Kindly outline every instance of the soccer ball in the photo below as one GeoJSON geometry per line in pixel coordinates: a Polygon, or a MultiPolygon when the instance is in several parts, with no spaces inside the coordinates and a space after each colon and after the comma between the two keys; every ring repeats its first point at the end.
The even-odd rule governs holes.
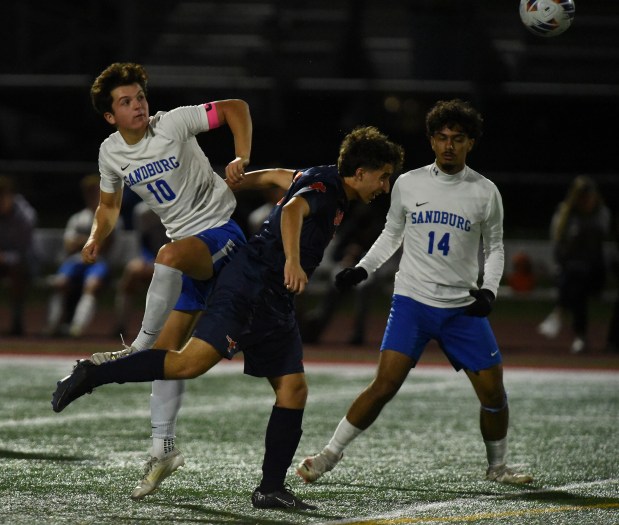
{"type": "Polygon", "coordinates": [[[519,10],[520,18],[527,29],[535,35],[543,37],[554,37],[566,31],[570,27],[575,14],[575,5],[574,0],[521,0],[519,10]]]}

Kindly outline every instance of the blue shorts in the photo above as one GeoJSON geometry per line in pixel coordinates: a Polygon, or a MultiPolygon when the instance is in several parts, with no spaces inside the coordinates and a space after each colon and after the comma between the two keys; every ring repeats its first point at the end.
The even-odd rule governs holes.
{"type": "Polygon", "coordinates": [[[104,281],[109,275],[110,271],[109,264],[104,260],[100,260],[92,264],[84,263],[80,253],[78,253],[71,256],[64,261],[58,269],[57,273],[65,276],[73,282],[77,284],[81,284],[91,278],[95,278],[104,281]]]}
{"type": "Polygon", "coordinates": [[[203,311],[212,288],[212,284],[221,270],[230,260],[239,247],[246,243],[246,239],[242,231],[235,221],[230,220],[225,224],[216,228],[205,230],[195,235],[208,246],[213,262],[213,277],[205,281],[193,279],[183,274],[182,279],[182,291],[173,310],[188,311],[203,311]]]}
{"type": "Polygon", "coordinates": [[[501,363],[502,359],[496,340],[487,318],[474,317],[463,314],[464,307],[452,308],[439,308],[425,305],[411,298],[397,294],[392,296],[392,305],[380,350],[392,350],[405,354],[417,363],[427,344],[432,339],[436,340],[454,368],[458,370],[463,369],[475,372],[486,369],[501,363]]]}
{"type": "Polygon", "coordinates": [[[193,336],[209,343],[225,358],[230,359],[241,350],[244,354],[245,373],[257,377],[279,377],[304,371],[302,343],[294,311],[294,299],[293,294],[279,295],[265,284],[261,274],[260,261],[254,260],[248,250],[241,250],[220,275],[208,300],[208,313],[200,317],[193,336]]]}

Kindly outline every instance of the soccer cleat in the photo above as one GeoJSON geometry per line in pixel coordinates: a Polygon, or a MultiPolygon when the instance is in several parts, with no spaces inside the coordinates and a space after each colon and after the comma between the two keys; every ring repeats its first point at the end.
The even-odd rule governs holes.
{"type": "Polygon", "coordinates": [[[180,467],[185,466],[184,457],[178,448],[173,450],[163,458],[152,457],[146,462],[144,470],[144,475],[131,494],[131,498],[135,500],[140,500],[157,489],[161,482],[173,473],[180,467]]]}
{"type": "Polygon", "coordinates": [[[486,474],[486,479],[492,481],[509,484],[524,484],[533,482],[533,477],[528,474],[517,472],[508,467],[505,464],[488,467],[486,474]]]}
{"type": "Polygon", "coordinates": [[[139,351],[131,346],[124,345],[124,347],[122,350],[110,352],[101,352],[92,354],[90,359],[95,365],[99,365],[109,361],[113,361],[132,354],[133,353],[139,351]]]}
{"type": "Polygon", "coordinates": [[[316,506],[305,503],[293,494],[290,488],[286,485],[281,487],[281,489],[268,493],[264,493],[259,490],[259,488],[256,488],[252,495],[252,505],[256,508],[278,508],[302,510],[317,510],[316,506]]]}
{"type": "Polygon", "coordinates": [[[586,345],[586,341],[582,338],[580,337],[576,337],[573,341],[571,346],[570,349],[570,353],[575,354],[577,354],[585,352],[587,347],[586,345]]]}
{"type": "Polygon", "coordinates": [[[552,312],[543,322],[538,325],[538,333],[539,333],[549,339],[553,339],[557,337],[561,329],[561,325],[562,325],[560,316],[556,312],[552,312]]]}
{"type": "Polygon", "coordinates": [[[343,452],[338,456],[326,448],[323,451],[316,455],[305,458],[297,467],[296,472],[307,483],[313,482],[320,478],[323,474],[333,469],[343,456],[343,452]]]}
{"type": "Polygon", "coordinates": [[[78,360],[71,374],[57,382],[57,387],[52,396],[51,406],[55,412],[60,412],[73,401],[85,394],[91,393],[93,389],[89,380],[89,370],[96,365],[88,360],[78,360]]]}

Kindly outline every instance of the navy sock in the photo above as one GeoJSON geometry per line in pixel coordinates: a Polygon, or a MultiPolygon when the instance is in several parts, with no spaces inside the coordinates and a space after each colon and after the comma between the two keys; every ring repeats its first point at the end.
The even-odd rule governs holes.
{"type": "Polygon", "coordinates": [[[167,351],[154,349],[150,350],[139,351],[117,360],[107,362],[91,368],[90,373],[94,386],[112,383],[139,382],[147,382],[159,379],[164,379],[164,362],[167,351]]]}
{"type": "Polygon", "coordinates": [[[263,475],[259,488],[264,493],[272,492],[283,487],[287,471],[291,464],[302,434],[302,427],[303,409],[291,409],[274,406],[268,424],[265,437],[265,453],[262,467],[263,475]]]}

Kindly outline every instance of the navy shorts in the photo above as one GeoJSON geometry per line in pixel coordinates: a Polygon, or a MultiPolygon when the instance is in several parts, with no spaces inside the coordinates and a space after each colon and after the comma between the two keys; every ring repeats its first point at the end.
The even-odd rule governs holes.
{"type": "Polygon", "coordinates": [[[275,377],[304,372],[302,343],[295,315],[292,294],[281,295],[275,292],[265,284],[261,271],[260,261],[254,259],[248,250],[241,250],[232,260],[221,273],[208,300],[208,312],[199,319],[193,336],[209,343],[225,358],[230,359],[238,352],[243,352],[245,363],[245,373],[257,377],[275,377]]]}
{"type": "Polygon", "coordinates": [[[214,280],[221,270],[230,260],[239,247],[246,243],[245,235],[235,221],[230,220],[225,224],[216,228],[205,230],[195,235],[208,246],[213,262],[213,278],[205,281],[193,279],[183,274],[182,279],[182,290],[174,309],[182,311],[203,311],[212,288],[214,280]]]}
{"type": "Polygon", "coordinates": [[[502,359],[496,340],[487,318],[468,316],[463,313],[465,307],[451,308],[439,308],[426,305],[408,297],[395,294],[392,298],[392,305],[380,350],[392,350],[405,354],[417,363],[428,342],[432,339],[436,340],[454,368],[458,370],[463,369],[475,372],[486,369],[501,363],[502,359]]]}

